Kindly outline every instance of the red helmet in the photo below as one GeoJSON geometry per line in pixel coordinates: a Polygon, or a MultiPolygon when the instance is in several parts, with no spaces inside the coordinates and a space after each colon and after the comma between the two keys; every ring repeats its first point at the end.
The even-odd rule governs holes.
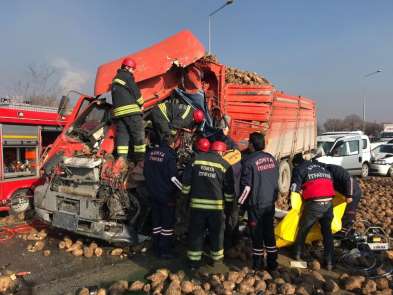
{"type": "Polygon", "coordinates": [[[212,143],[211,148],[212,151],[221,152],[225,152],[227,149],[227,147],[225,143],[221,141],[216,141],[212,143]]]}
{"type": "Polygon", "coordinates": [[[202,123],[205,117],[203,111],[198,109],[193,112],[193,119],[196,124],[198,124],[202,123]]]}
{"type": "Polygon", "coordinates": [[[196,143],[196,149],[199,151],[204,152],[208,152],[210,148],[210,144],[209,139],[201,137],[203,138],[199,138],[196,143]]]}
{"type": "Polygon", "coordinates": [[[136,66],[136,63],[134,59],[130,57],[127,57],[123,60],[122,65],[122,66],[126,66],[135,70],[136,66]]]}

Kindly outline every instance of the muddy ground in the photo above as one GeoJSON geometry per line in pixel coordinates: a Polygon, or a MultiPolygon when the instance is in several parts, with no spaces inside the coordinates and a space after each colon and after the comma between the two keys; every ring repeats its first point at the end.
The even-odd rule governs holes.
{"type": "MultiPolygon", "coordinates": [[[[78,236],[73,236],[67,233],[56,230],[49,229],[45,244],[44,250],[50,250],[51,254],[47,257],[43,256],[43,251],[32,253],[27,250],[28,245],[35,242],[24,240],[21,235],[0,243],[0,271],[8,270],[14,272],[31,272],[19,281],[19,291],[14,294],[77,294],[78,289],[87,286],[107,287],[117,280],[126,280],[130,282],[137,280],[143,280],[147,274],[152,272],[159,268],[167,268],[172,271],[185,270],[187,275],[191,278],[194,274],[187,271],[185,254],[186,250],[185,240],[181,240],[176,243],[177,258],[172,260],[159,260],[151,253],[147,242],[136,248],[125,248],[126,256],[111,256],[110,252],[114,247],[99,241],[95,241],[104,249],[104,254],[100,257],[77,257],[58,249],[58,244],[67,234],[74,241],[81,239],[87,245],[92,241],[78,236]]],[[[371,177],[365,180],[361,180],[361,184],[364,191],[364,198],[361,202],[356,224],[358,229],[363,228],[366,217],[371,222],[380,224],[388,231],[392,226],[390,216],[390,211],[393,195],[393,180],[389,178],[371,177]]],[[[237,258],[226,259],[225,264],[218,268],[214,268],[208,265],[202,268],[201,272],[215,273],[217,272],[224,273],[230,270],[239,270],[245,266],[250,266],[249,255],[241,255],[241,259],[237,258]]],[[[342,264],[337,266],[334,272],[329,272],[322,270],[318,271],[326,278],[330,278],[339,283],[339,277],[349,270],[342,264]]],[[[280,250],[279,262],[282,270],[289,269],[290,261],[287,250],[280,250]]],[[[311,253],[316,259],[320,254],[320,246],[315,246],[311,253]]],[[[391,294],[391,291],[376,290],[366,294],[391,294]]],[[[362,286],[374,287],[370,280],[365,280],[362,286]]],[[[361,292],[355,290],[354,294],[361,292]]],[[[390,280],[387,285],[391,286],[390,280]]],[[[344,290],[339,290],[343,294],[344,290]]]]}

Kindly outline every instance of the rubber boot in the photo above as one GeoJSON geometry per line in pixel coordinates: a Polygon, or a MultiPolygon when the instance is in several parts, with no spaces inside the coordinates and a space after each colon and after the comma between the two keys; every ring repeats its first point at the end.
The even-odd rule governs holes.
{"type": "Polygon", "coordinates": [[[297,261],[302,261],[302,248],[304,248],[296,244],[294,245],[293,246],[291,252],[292,252],[291,254],[291,258],[297,261]]]}
{"type": "Polygon", "coordinates": [[[267,258],[267,267],[269,271],[273,271],[277,269],[278,265],[277,260],[277,254],[271,254],[269,255],[268,253],[267,258]]]}
{"type": "Polygon", "coordinates": [[[258,271],[256,270],[260,270],[264,267],[264,263],[263,256],[261,256],[253,255],[252,260],[252,266],[253,270],[258,271]]]}
{"type": "Polygon", "coordinates": [[[200,265],[200,261],[198,261],[188,260],[188,267],[191,271],[195,271],[199,269],[200,265]]]}

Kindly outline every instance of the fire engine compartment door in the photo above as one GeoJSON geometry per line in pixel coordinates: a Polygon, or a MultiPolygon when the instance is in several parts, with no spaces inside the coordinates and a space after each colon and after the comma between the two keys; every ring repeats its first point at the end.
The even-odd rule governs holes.
{"type": "Polygon", "coordinates": [[[21,146],[19,145],[28,146],[34,146],[38,145],[39,136],[39,132],[38,126],[28,126],[12,125],[2,124],[2,139],[3,145],[8,146],[16,146],[14,145],[21,146]]]}

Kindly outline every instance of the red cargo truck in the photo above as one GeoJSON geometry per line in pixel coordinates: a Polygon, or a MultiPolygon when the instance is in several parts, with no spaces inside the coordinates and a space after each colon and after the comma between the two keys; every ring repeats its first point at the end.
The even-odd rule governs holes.
{"type": "MultiPolygon", "coordinates": [[[[145,198],[141,197],[143,183],[135,183],[134,179],[117,179],[107,171],[113,163],[115,128],[109,117],[112,108],[109,89],[113,78],[124,57],[98,67],[95,88],[95,97],[81,97],[73,113],[76,119],[66,127],[53,146],[44,163],[43,168],[47,175],[46,182],[35,190],[34,198],[36,213],[44,220],[57,227],[82,234],[107,240],[132,242],[135,238],[135,233],[131,233],[127,223],[131,217],[131,222],[137,222],[142,207],[141,203],[145,198]],[[125,183],[130,189],[130,180],[132,189],[125,190],[125,183]]],[[[249,134],[254,131],[266,132],[268,142],[267,149],[275,155],[280,162],[280,191],[288,191],[291,172],[289,161],[295,154],[315,147],[316,127],[315,103],[307,98],[291,96],[277,90],[271,85],[257,86],[229,84],[225,82],[225,65],[203,59],[205,51],[201,43],[188,31],[183,31],[151,47],[131,55],[138,65],[135,74],[135,78],[145,100],[145,114],[159,102],[169,98],[176,88],[187,88],[184,81],[193,79],[193,69],[197,68],[203,78],[199,81],[203,88],[209,108],[215,107],[231,117],[231,136],[244,148],[249,134]]]]}
{"type": "MultiPolygon", "coordinates": [[[[267,139],[267,151],[271,152],[280,161],[280,192],[288,192],[291,178],[290,159],[296,154],[316,147],[317,126],[315,102],[305,97],[288,95],[271,85],[264,86],[229,84],[225,82],[226,65],[202,59],[205,52],[201,44],[194,38],[190,32],[184,31],[158,44],[131,55],[136,61],[138,65],[135,76],[146,102],[145,107],[148,108],[155,105],[158,101],[166,99],[175,88],[182,86],[186,75],[193,75],[192,71],[182,70],[195,67],[202,72],[202,83],[210,109],[218,106],[222,113],[227,114],[231,117],[231,123],[230,134],[241,147],[246,148],[248,137],[251,132],[258,131],[266,133],[267,139]],[[156,54],[161,52],[166,54],[156,54]]],[[[122,57],[114,61],[101,65],[97,72],[95,87],[95,94],[99,95],[108,91],[113,78],[124,57],[122,57]]]]}
{"type": "Polygon", "coordinates": [[[12,214],[24,211],[28,209],[30,205],[34,186],[38,185],[40,181],[39,172],[39,158],[42,153],[48,146],[54,142],[56,138],[60,133],[66,122],[66,117],[59,116],[57,113],[57,108],[33,105],[15,101],[11,99],[0,99],[0,159],[0,211],[7,211],[11,209],[12,214]]]}

